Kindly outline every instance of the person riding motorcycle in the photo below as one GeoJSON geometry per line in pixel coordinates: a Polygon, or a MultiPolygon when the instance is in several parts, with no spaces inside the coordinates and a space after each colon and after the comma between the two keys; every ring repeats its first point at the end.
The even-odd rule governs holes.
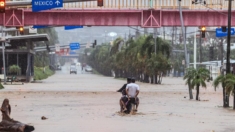
{"type": "Polygon", "coordinates": [[[129,76],[127,79],[127,83],[122,86],[118,91],[117,89],[117,92],[121,92],[122,94],[122,96],[119,101],[120,107],[120,111],[123,112],[127,112],[127,102],[128,100],[126,92],[126,87],[130,82],[131,84],[131,79],[129,76]]]}
{"type": "Polygon", "coordinates": [[[132,104],[135,104],[136,108],[135,107],[134,111],[137,111],[139,104],[139,98],[137,97],[139,93],[139,89],[140,89],[138,84],[135,83],[135,78],[132,78],[131,81],[131,83],[126,86],[126,91],[128,99],[128,102],[132,104]]]}

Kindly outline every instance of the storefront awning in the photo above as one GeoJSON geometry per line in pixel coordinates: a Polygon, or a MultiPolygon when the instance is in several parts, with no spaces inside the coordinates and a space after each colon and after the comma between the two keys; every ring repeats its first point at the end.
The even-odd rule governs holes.
{"type": "Polygon", "coordinates": [[[50,39],[48,35],[46,34],[37,34],[33,35],[29,35],[15,36],[8,36],[6,37],[6,41],[11,44],[17,42],[25,42],[32,41],[30,42],[43,41],[49,41],[50,39]]]}

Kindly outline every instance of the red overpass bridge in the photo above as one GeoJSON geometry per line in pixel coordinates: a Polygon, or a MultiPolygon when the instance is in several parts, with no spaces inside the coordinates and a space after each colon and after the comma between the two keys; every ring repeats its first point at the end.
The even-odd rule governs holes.
{"type": "MultiPolygon", "coordinates": [[[[147,28],[151,28],[156,27],[156,28],[164,26],[166,27],[171,26],[180,26],[180,18],[178,10],[163,10],[165,9],[157,10],[112,10],[98,10],[100,9],[95,10],[89,9],[91,10],[82,10],[78,9],[74,10],[62,10],[60,9],[56,10],[52,10],[40,12],[33,12],[28,9],[12,9],[8,10],[7,9],[5,14],[0,14],[0,25],[3,25],[7,27],[25,26],[38,25],[59,26],[72,25],[95,26],[139,26],[147,28]]],[[[219,26],[223,26],[227,25],[227,11],[196,10],[184,10],[183,12],[184,22],[185,26],[214,26],[212,27],[219,26]]],[[[232,26],[235,26],[234,17],[232,17],[232,26]]],[[[235,11],[233,11],[232,16],[235,16],[235,11]]]]}
{"type": "MultiPolygon", "coordinates": [[[[72,25],[95,26],[140,26],[146,28],[156,28],[166,26],[181,26],[180,22],[180,18],[178,8],[177,0],[104,0],[104,7],[97,7],[97,0],[78,0],[81,2],[65,3],[63,8],[56,9],[40,12],[32,12],[31,9],[30,2],[23,2],[22,5],[30,5],[20,9],[19,7],[15,8],[13,3],[6,3],[8,7],[5,14],[0,14],[0,25],[3,25],[7,27],[26,26],[36,25],[59,26],[72,25]]],[[[227,9],[228,2],[223,0],[208,0],[206,5],[201,4],[193,5],[191,0],[182,0],[182,4],[184,21],[185,26],[214,26],[223,26],[227,25],[227,13],[225,9],[227,9]]],[[[233,20],[235,17],[235,10],[232,12],[233,20]]],[[[235,21],[232,20],[232,26],[235,26],[235,21]]],[[[235,2],[231,2],[234,4],[232,5],[235,9],[235,2]]],[[[63,0],[69,2],[74,0],[63,0]]]]}

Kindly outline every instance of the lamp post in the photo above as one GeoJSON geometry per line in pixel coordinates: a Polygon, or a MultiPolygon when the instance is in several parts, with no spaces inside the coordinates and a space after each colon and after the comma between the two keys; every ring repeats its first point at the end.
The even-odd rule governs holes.
{"type": "MultiPolygon", "coordinates": [[[[6,75],[5,62],[5,44],[4,46],[5,42],[2,42],[2,51],[3,61],[3,65],[4,79],[4,84],[6,84],[6,75]]],[[[4,37],[3,32],[3,25],[1,28],[2,34],[2,39],[4,37]]]]}
{"type": "Polygon", "coordinates": [[[185,63],[187,69],[189,66],[187,53],[186,40],[185,30],[184,25],[182,12],[181,5],[181,0],[178,0],[179,8],[180,15],[181,25],[183,37],[184,45],[185,59],[185,63]]]}
{"type": "MultiPolygon", "coordinates": [[[[232,0],[229,0],[228,11],[228,29],[227,44],[227,51],[226,66],[226,74],[229,74],[230,72],[230,48],[231,34],[231,4],[232,0]]],[[[235,109],[235,97],[234,95],[234,100],[233,109],[235,109]]],[[[232,92],[235,93],[235,90],[232,92]]],[[[227,102],[229,99],[226,99],[227,102]]],[[[227,96],[226,98],[228,98],[227,96]]]]}
{"type": "Polygon", "coordinates": [[[158,54],[156,53],[157,49],[157,45],[156,47],[157,41],[157,37],[156,33],[154,33],[154,37],[155,45],[155,54],[158,54]]]}
{"type": "Polygon", "coordinates": [[[197,28],[195,28],[194,39],[194,67],[196,70],[196,61],[197,63],[196,58],[196,47],[197,49],[196,44],[196,32],[197,28]]]}
{"type": "Polygon", "coordinates": [[[228,11],[228,29],[227,44],[227,51],[226,66],[226,74],[230,73],[230,48],[231,34],[231,1],[233,0],[229,0],[228,11]]]}
{"type": "Polygon", "coordinates": [[[105,44],[106,42],[106,33],[107,31],[105,29],[105,44]]]}

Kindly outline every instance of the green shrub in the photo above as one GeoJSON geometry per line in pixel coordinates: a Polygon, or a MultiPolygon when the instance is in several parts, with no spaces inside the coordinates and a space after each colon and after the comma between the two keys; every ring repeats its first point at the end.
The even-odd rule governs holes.
{"type": "Polygon", "coordinates": [[[20,67],[16,65],[13,65],[9,67],[9,73],[13,73],[18,74],[16,73],[20,72],[21,68],[20,67]]]}
{"type": "Polygon", "coordinates": [[[0,89],[3,89],[4,87],[0,82],[0,89]]]}
{"type": "Polygon", "coordinates": [[[54,74],[55,73],[48,68],[50,67],[46,67],[45,69],[45,72],[43,72],[44,70],[44,68],[40,67],[34,67],[34,80],[41,80],[45,79],[54,74]]]}

